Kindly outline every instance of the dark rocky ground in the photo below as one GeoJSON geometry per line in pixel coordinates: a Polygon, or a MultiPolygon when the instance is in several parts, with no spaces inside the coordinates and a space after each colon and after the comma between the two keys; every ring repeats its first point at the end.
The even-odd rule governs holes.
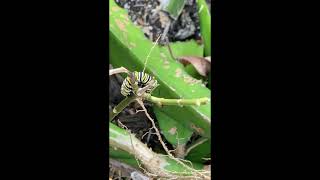
{"type": "MultiPolygon", "coordinates": [[[[195,39],[200,40],[200,30],[199,19],[195,0],[187,0],[184,9],[181,14],[177,20],[170,19],[167,13],[160,10],[160,4],[158,0],[151,0],[147,1],[143,0],[116,0],[117,4],[122,7],[128,10],[128,13],[130,18],[134,24],[141,26],[146,36],[154,41],[156,40],[159,35],[163,33],[170,20],[171,23],[167,35],[169,42],[182,41],[190,39],[195,39]]],[[[159,44],[165,44],[165,41],[160,41],[159,44]]]]}

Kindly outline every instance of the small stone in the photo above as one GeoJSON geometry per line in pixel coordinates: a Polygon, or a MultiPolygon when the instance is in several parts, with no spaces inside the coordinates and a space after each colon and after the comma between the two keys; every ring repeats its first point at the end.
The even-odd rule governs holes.
{"type": "Polygon", "coordinates": [[[124,6],[125,9],[129,9],[129,5],[126,3],[124,6]]]}

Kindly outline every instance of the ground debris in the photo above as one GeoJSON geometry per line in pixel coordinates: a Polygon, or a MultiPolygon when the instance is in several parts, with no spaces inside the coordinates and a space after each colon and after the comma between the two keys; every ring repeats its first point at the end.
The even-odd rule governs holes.
{"type": "MultiPolygon", "coordinates": [[[[115,0],[119,6],[128,10],[128,14],[133,23],[142,27],[143,31],[147,37],[153,41],[155,41],[159,35],[159,34],[163,34],[164,30],[169,23],[170,26],[167,35],[169,42],[182,41],[190,39],[201,40],[200,31],[200,26],[196,3],[196,0],[187,0],[184,9],[180,15],[177,20],[172,20],[167,13],[160,10],[160,0],[147,0],[149,1],[141,0],[115,0]]],[[[166,44],[166,40],[162,40],[158,43],[162,45],[166,44]]]]}

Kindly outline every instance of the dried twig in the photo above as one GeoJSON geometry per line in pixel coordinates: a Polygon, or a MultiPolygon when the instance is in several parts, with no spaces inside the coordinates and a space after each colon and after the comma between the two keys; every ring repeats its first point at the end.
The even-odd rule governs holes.
{"type": "Polygon", "coordinates": [[[125,73],[129,74],[130,72],[130,71],[123,67],[119,67],[121,68],[111,69],[109,71],[109,76],[114,75],[112,74],[125,73]]]}

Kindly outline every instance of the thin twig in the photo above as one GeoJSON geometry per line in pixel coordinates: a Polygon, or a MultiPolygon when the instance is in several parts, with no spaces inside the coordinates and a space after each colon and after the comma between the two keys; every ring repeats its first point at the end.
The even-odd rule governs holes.
{"type": "Polygon", "coordinates": [[[179,59],[174,56],[171,48],[170,45],[168,38],[166,38],[167,46],[172,59],[177,60],[179,59]]]}
{"type": "Polygon", "coordinates": [[[129,74],[130,72],[130,71],[123,67],[119,67],[121,68],[111,69],[109,71],[109,76],[114,75],[112,74],[125,73],[129,74]]]}
{"type": "Polygon", "coordinates": [[[207,141],[209,139],[205,138],[202,138],[200,139],[193,144],[187,148],[186,153],[186,155],[188,155],[190,151],[199,145],[207,141]]]}
{"type": "Polygon", "coordinates": [[[160,39],[161,35],[162,34],[160,34],[156,41],[149,52],[146,58],[144,65],[143,72],[145,71],[146,65],[150,55],[155,46],[158,44],[158,40],[160,39]]]}
{"type": "Polygon", "coordinates": [[[168,39],[167,34],[170,28],[171,23],[170,19],[168,19],[169,21],[166,25],[165,29],[164,29],[162,38],[161,39],[162,43],[164,40],[164,38],[168,39]]]}

